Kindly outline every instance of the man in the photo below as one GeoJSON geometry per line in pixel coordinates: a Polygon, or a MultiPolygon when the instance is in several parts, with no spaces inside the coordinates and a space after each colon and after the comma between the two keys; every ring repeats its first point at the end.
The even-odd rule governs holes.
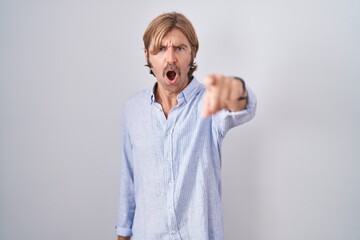
{"type": "Polygon", "coordinates": [[[157,80],[153,88],[137,93],[129,98],[124,107],[122,134],[122,163],[121,167],[118,218],[116,229],[119,240],[130,239],[142,240],[167,239],[220,240],[224,238],[221,199],[221,142],[229,129],[253,119],[257,105],[255,96],[240,78],[227,77],[219,74],[207,76],[204,87],[193,75],[197,67],[194,61],[199,45],[195,31],[189,20],[181,14],[174,12],[160,15],[151,22],[144,33],[144,52],[148,67],[157,80]]]}

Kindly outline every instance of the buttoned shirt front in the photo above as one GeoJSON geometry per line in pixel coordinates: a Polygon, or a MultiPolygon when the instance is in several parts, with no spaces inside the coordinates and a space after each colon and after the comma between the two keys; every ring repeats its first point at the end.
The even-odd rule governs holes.
{"type": "Polygon", "coordinates": [[[178,105],[171,109],[166,119],[160,104],[156,102],[153,89],[144,90],[130,97],[125,104],[122,124],[122,161],[120,175],[120,185],[116,231],[119,236],[132,236],[134,240],[172,239],[220,240],[224,238],[223,215],[221,200],[221,144],[225,135],[231,128],[249,121],[254,117],[256,109],[256,98],[252,91],[247,87],[249,98],[246,109],[238,112],[231,112],[224,110],[209,118],[203,118],[203,98],[205,87],[194,78],[184,90],[177,97],[178,105]]]}

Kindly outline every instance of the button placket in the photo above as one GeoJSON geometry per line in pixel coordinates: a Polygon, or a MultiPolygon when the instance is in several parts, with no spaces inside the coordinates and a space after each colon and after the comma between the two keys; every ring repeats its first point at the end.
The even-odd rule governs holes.
{"type": "Polygon", "coordinates": [[[167,163],[171,178],[168,184],[167,199],[168,221],[169,233],[174,237],[178,233],[177,226],[177,222],[175,213],[174,208],[174,180],[175,182],[174,175],[174,171],[173,160],[174,162],[173,153],[173,149],[174,145],[173,138],[173,132],[177,113],[177,109],[175,108],[171,110],[166,123],[165,139],[164,152],[164,156],[166,157],[167,163]]]}

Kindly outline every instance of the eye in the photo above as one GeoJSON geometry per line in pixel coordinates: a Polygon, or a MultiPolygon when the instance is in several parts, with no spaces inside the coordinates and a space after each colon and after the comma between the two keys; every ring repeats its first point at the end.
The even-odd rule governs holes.
{"type": "Polygon", "coordinates": [[[181,52],[185,51],[185,48],[183,47],[176,47],[176,51],[181,52]]]}
{"type": "Polygon", "coordinates": [[[166,47],[162,46],[159,48],[160,53],[161,52],[166,51],[166,47]]]}

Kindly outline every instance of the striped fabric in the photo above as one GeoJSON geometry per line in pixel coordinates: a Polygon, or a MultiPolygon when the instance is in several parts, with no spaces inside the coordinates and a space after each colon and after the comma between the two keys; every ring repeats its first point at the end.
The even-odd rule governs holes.
{"type": "Polygon", "coordinates": [[[214,116],[206,119],[202,118],[204,87],[194,78],[186,88],[178,96],[178,105],[172,109],[166,119],[161,106],[155,100],[152,88],[138,93],[129,98],[124,107],[122,134],[122,158],[116,232],[119,236],[131,236],[136,240],[171,239],[220,240],[224,238],[222,205],[221,204],[221,143],[228,130],[250,120],[254,117],[256,109],[256,97],[248,87],[249,99],[247,109],[237,112],[221,111],[214,116]]]}

